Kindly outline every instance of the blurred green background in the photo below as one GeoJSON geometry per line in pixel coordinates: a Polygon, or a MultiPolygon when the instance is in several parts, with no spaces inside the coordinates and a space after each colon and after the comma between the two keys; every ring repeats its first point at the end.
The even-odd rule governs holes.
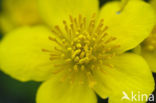
{"type": "MultiPolygon", "coordinates": [[[[1,72],[0,73],[0,103],[35,103],[35,97],[38,86],[39,88],[40,83],[38,82],[27,82],[23,83],[13,79],[7,75],[1,72]]],[[[99,97],[98,98],[98,103],[107,103],[108,100],[104,100],[99,97]]],[[[111,0],[100,0],[100,4],[101,6],[105,3],[109,1],[113,1],[111,0]]],[[[156,74],[154,74],[153,75],[156,79],[156,74]]],[[[0,35],[0,38],[2,38],[2,35],[0,35]]],[[[0,6],[0,11],[1,9],[1,4],[0,6]]],[[[147,2],[150,0],[146,0],[147,2]]],[[[1,3],[2,0],[0,0],[1,3]]],[[[155,91],[154,94],[156,93],[155,91]]],[[[156,102],[152,102],[155,103],[156,103],[156,102]]],[[[150,101],[149,103],[151,103],[150,101]]]]}

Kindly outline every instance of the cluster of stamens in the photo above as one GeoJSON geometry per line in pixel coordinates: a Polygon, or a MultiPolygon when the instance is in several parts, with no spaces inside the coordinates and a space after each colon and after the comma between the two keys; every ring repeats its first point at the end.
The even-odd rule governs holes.
{"type": "Polygon", "coordinates": [[[42,51],[46,51],[50,52],[50,60],[58,60],[65,61],[61,64],[61,67],[63,63],[63,66],[68,66],[71,72],[80,72],[85,73],[88,78],[90,82],[91,80],[90,84],[94,84],[93,82],[94,80],[92,79],[93,73],[94,70],[99,69],[101,64],[111,67],[114,66],[109,63],[105,62],[110,58],[115,55],[115,51],[119,46],[113,42],[117,39],[114,37],[110,37],[106,32],[108,28],[107,26],[104,26],[104,21],[105,20],[101,19],[97,26],[96,23],[96,19],[94,14],[89,22],[86,19],[86,17],[82,17],[80,14],[77,18],[73,18],[71,15],[69,23],[67,21],[63,21],[64,26],[65,30],[61,30],[59,26],[55,26],[53,31],[54,37],[49,37],[49,39],[57,44],[59,46],[56,46],[54,51],[45,50],[45,49],[42,51]]]}
{"type": "Polygon", "coordinates": [[[150,51],[155,51],[156,49],[156,29],[155,27],[151,34],[143,43],[144,44],[142,44],[144,49],[150,51]]]}

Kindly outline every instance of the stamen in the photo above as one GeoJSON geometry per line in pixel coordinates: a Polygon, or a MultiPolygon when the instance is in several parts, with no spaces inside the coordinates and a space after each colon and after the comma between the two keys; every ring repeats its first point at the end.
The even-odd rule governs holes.
{"type": "Polygon", "coordinates": [[[111,68],[114,68],[114,65],[112,64],[104,64],[107,66],[111,68]]]}
{"type": "Polygon", "coordinates": [[[46,49],[42,49],[43,52],[53,52],[51,51],[46,49]]]}
{"type": "Polygon", "coordinates": [[[63,23],[65,27],[66,33],[69,34],[70,34],[69,31],[68,25],[67,24],[65,20],[64,19],[63,23]]]}
{"type": "Polygon", "coordinates": [[[72,55],[72,58],[76,58],[74,57],[79,54],[81,51],[79,48],[78,50],[74,51],[72,55]]]}
{"type": "Polygon", "coordinates": [[[98,31],[102,28],[104,20],[105,19],[101,19],[99,25],[97,26],[96,33],[98,33],[98,31]]]}
{"type": "Polygon", "coordinates": [[[64,53],[64,51],[60,49],[59,49],[56,47],[54,47],[54,51],[55,49],[56,51],[64,53]]]}
{"type": "Polygon", "coordinates": [[[57,74],[63,71],[64,69],[65,71],[65,68],[61,68],[53,72],[53,74],[57,74]]]}
{"type": "Polygon", "coordinates": [[[59,42],[57,41],[59,40],[55,40],[57,39],[49,36],[49,40],[50,40],[56,43],[61,46],[64,46],[59,42]]]}
{"type": "Polygon", "coordinates": [[[116,38],[114,37],[112,37],[108,39],[105,43],[106,44],[111,42],[112,41],[116,40],[116,38]]]}
{"type": "Polygon", "coordinates": [[[59,33],[63,35],[64,34],[59,27],[60,26],[55,26],[55,28],[59,33]]]}
{"type": "Polygon", "coordinates": [[[53,50],[42,49],[43,52],[48,52],[50,55],[50,60],[53,61],[57,60],[57,61],[61,60],[60,64],[54,64],[55,67],[60,68],[60,69],[53,73],[56,74],[64,70],[66,70],[66,72],[69,72],[69,75],[65,75],[62,79],[63,82],[67,78],[71,84],[74,82],[74,78],[75,74],[81,73],[87,77],[87,79],[81,80],[82,83],[79,84],[83,84],[87,80],[90,87],[92,87],[97,83],[94,79],[93,73],[95,70],[99,70],[100,67],[104,65],[109,67],[111,68],[115,67],[110,63],[106,63],[104,62],[116,55],[115,49],[119,48],[119,45],[114,42],[117,38],[109,36],[109,35],[106,30],[110,28],[106,26],[104,26],[104,19],[101,19],[97,25],[96,22],[96,14],[94,14],[91,18],[89,22],[85,19],[87,18],[80,15],[75,18],[76,17],[69,16],[70,21],[68,22],[64,20],[63,22],[64,28],[64,30],[58,26],[55,26],[53,31],[52,29],[53,34],[54,32],[54,37],[49,37],[49,39],[59,45],[53,48],[53,50]],[[61,68],[65,68],[66,69],[61,69],[61,68]]]}

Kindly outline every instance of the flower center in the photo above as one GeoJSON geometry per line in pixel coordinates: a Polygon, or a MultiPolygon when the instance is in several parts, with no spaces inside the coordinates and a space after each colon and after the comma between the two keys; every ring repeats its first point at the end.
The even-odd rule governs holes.
{"type": "Polygon", "coordinates": [[[101,68],[101,64],[107,66],[112,67],[112,65],[106,61],[115,55],[115,51],[119,46],[120,45],[115,45],[114,41],[117,39],[114,37],[109,36],[107,32],[106,32],[108,28],[107,26],[104,26],[104,21],[102,18],[97,24],[96,21],[96,16],[94,15],[92,16],[90,21],[85,20],[87,18],[80,15],[76,18],[72,18],[74,17],[70,16],[70,21],[63,21],[64,26],[65,30],[61,30],[59,26],[55,26],[53,31],[55,37],[49,37],[49,39],[59,45],[55,47],[55,52],[43,49],[45,50],[42,51],[49,51],[51,55],[50,59],[53,60],[59,59],[59,60],[63,61],[63,66],[69,66],[66,68],[70,68],[71,73],[72,72],[80,72],[84,74],[88,77],[91,82],[92,80],[91,84],[93,84],[92,76],[94,70],[101,68]]]}
{"type": "Polygon", "coordinates": [[[155,51],[156,49],[156,27],[155,27],[152,32],[150,36],[144,41],[142,45],[145,50],[150,51],[155,51]]]}

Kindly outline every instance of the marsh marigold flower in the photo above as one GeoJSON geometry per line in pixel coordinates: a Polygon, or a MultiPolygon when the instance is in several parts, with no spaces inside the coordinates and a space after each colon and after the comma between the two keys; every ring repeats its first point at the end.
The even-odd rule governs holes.
{"type": "Polygon", "coordinates": [[[32,25],[39,24],[41,21],[37,8],[37,0],[2,0],[2,11],[0,13],[0,29],[2,33],[4,33],[8,32],[13,29],[20,26],[27,25],[32,25]]]}
{"type": "MultiPolygon", "coordinates": [[[[146,60],[148,63],[150,67],[153,72],[156,72],[156,63],[155,65],[156,59],[156,21],[155,23],[155,27],[154,27],[152,32],[151,32],[149,37],[142,43],[140,47],[141,47],[140,52],[142,56],[143,54],[143,56],[146,60]]],[[[154,9],[156,14],[156,0],[151,0],[150,3],[154,9]]]]}
{"type": "Polygon", "coordinates": [[[133,90],[134,93],[146,93],[148,94],[152,92],[154,88],[154,80],[148,66],[142,57],[132,53],[126,53],[126,51],[135,47],[147,37],[151,31],[154,24],[154,14],[150,5],[142,1],[130,1],[121,9],[121,2],[117,1],[108,3],[99,10],[98,4],[98,0],[39,0],[39,4],[42,17],[48,25],[52,26],[52,30],[42,26],[32,27],[24,27],[13,31],[1,41],[0,50],[0,64],[2,71],[19,80],[24,81],[34,80],[35,81],[44,81],[37,93],[37,103],[97,103],[96,93],[103,98],[109,98],[109,103],[130,103],[133,101],[125,100],[121,100],[124,90],[129,96],[133,90]]]}

